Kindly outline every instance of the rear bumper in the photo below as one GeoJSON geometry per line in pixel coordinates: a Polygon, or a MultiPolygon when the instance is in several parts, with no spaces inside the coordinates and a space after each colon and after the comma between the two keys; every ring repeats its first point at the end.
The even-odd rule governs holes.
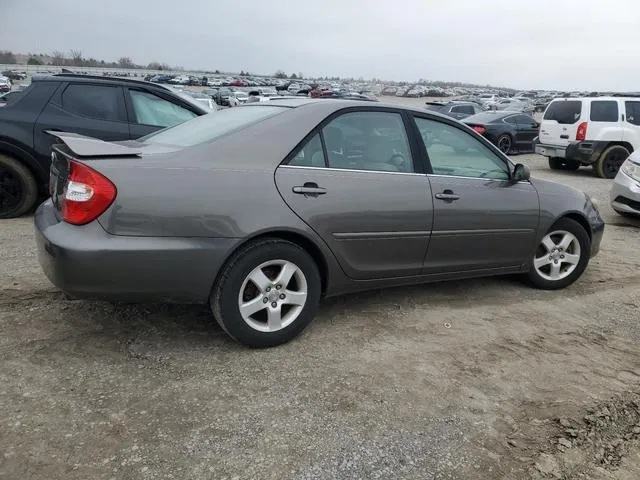
{"type": "Polygon", "coordinates": [[[638,182],[629,177],[621,171],[619,171],[615,179],[610,192],[611,205],[614,210],[633,214],[640,215],[640,182],[638,182]]]}
{"type": "Polygon", "coordinates": [[[589,165],[595,163],[609,142],[592,141],[578,142],[572,142],[565,146],[549,145],[541,144],[537,138],[534,143],[536,153],[542,155],[549,157],[554,157],[563,158],[568,160],[572,160],[584,165],[589,165]]]}
{"type": "Polygon", "coordinates": [[[149,301],[203,303],[207,302],[213,283],[222,264],[239,240],[229,239],[118,236],[108,234],[97,221],[80,227],[61,222],[50,199],[37,209],[34,218],[35,234],[39,261],[44,273],[53,284],[72,297],[138,302],[149,301]]]}

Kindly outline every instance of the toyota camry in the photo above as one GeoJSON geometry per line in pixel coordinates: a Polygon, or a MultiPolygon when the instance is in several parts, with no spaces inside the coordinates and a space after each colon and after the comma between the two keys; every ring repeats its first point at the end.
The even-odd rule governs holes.
{"type": "Polygon", "coordinates": [[[216,320],[231,337],[251,347],[273,346],[291,340],[311,322],[322,297],[389,286],[517,273],[540,289],[563,289],[581,276],[600,244],[605,225],[589,196],[575,189],[530,177],[527,166],[514,163],[487,140],[460,122],[433,112],[367,102],[301,98],[251,104],[200,117],[134,141],[110,143],[74,134],[51,132],[58,139],[53,149],[49,190],[52,197],[38,208],[34,222],[41,266],[51,282],[72,297],[132,301],[196,302],[209,304],[216,320]]]}

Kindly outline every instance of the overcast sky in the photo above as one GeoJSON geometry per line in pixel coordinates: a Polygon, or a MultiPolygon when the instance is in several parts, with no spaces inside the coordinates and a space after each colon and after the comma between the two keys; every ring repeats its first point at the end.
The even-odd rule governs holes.
{"type": "Polygon", "coordinates": [[[141,64],[158,61],[189,68],[273,74],[277,69],[309,75],[347,76],[411,81],[419,79],[460,81],[518,88],[609,90],[640,90],[640,0],[584,0],[294,0],[54,0],[0,0],[0,48],[20,52],[50,53],[54,50],[81,49],[84,56],[113,61],[124,55],[141,64]]]}

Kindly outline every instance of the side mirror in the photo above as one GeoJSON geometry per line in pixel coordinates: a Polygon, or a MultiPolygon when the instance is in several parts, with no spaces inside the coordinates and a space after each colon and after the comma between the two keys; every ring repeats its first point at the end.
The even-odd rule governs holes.
{"type": "Polygon", "coordinates": [[[516,164],[514,169],[512,178],[514,182],[525,181],[530,180],[530,169],[527,165],[521,164],[516,164]]]}

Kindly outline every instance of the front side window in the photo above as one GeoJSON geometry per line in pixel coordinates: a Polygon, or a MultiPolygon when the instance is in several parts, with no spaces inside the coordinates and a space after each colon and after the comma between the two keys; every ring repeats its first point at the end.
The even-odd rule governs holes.
{"type": "Polygon", "coordinates": [[[173,126],[194,118],[198,115],[193,112],[151,93],[137,90],[130,90],[130,96],[134,112],[135,123],[140,124],[161,127],[168,127],[173,126]]]}
{"type": "Polygon", "coordinates": [[[420,118],[414,118],[425,146],[432,168],[433,174],[477,178],[508,180],[510,176],[507,164],[493,152],[468,133],[458,128],[437,121],[420,118]]]}
{"type": "Polygon", "coordinates": [[[64,91],[61,98],[63,110],[79,115],[93,119],[107,121],[120,121],[119,111],[122,98],[121,87],[85,84],[71,84],[64,91]]]}
{"type": "Polygon", "coordinates": [[[591,106],[590,121],[612,122],[618,122],[618,105],[617,101],[592,101],[591,106]]]}
{"type": "Polygon", "coordinates": [[[342,115],[332,120],[322,129],[327,155],[327,163],[330,168],[411,173],[415,171],[402,116],[398,113],[384,112],[350,112],[342,115]]]}

